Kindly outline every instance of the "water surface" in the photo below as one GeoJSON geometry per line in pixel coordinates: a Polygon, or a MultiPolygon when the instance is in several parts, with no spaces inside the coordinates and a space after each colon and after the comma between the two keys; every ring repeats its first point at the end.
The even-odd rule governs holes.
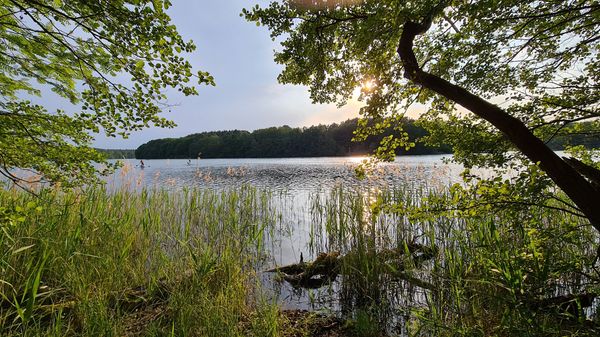
{"type": "Polygon", "coordinates": [[[429,155],[425,156],[408,156],[396,157],[395,162],[378,164],[373,176],[365,181],[356,178],[355,169],[366,157],[281,158],[267,159],[243,159],[145,160],[142,168],[139,160],[125,160],[125,167],[108,179],[109,183],[118,186],[125,184],[141,186],[155,186],[167,188],[196,187],[206,187],[219,189],[236,187],[242,184],[250,184],[256,187],[279,191],[300,192],[323,191],[340,184],[351,188],[377,185],[388,186],[412,184],[424,186],[445,185],[458,180],[461,167],[453,164],[447,164],[442,160],[449,155],[429,155]]]}

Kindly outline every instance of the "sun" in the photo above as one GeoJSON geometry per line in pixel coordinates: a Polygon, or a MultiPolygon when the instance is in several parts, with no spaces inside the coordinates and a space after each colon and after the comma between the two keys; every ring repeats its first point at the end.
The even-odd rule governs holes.
{"type": "Polygon", "coordinates": [[[373,80],[365,80],[364,82],[363,80],[361,87],[363,91],[368,92],[372,91],[376,86],[376,82],[373,80]]]}

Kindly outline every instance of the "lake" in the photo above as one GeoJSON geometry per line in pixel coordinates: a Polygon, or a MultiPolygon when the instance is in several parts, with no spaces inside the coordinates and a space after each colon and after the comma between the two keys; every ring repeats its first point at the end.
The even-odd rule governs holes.
{"type": "Polygon", "coordinates": [[[398,156],[394,162],[378,164],[374,175],[365,180],[357,179],[354,170],[366,157],[285,158],[249,159],[144,160],[145,166],[141,168],[138,160],[124,160],[125,166],[108,179],[109,186],[120,186],[125,185],[175,189],[185,187],[203,187],[221,189],[240,186],[240,184],[250,184],[256,187],[292,193],[324,191],[338,185],[353,188],[368,186],[392,186],[398,184],[413,184],[423,186],[446,185],[458,181],[462,166],[446,163],[442,160],[450,155],[398,156]]]}

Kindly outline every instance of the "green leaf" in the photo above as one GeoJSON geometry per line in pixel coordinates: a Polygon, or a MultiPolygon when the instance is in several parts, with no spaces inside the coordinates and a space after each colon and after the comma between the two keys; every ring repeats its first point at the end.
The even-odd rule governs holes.
{"type": "MultiPolygon", "coordinates": [[[[27,3],[27,13],[22,9],[23,1],[4,2],[0,9],[0,41],[0,109],[2,116],[0,123],[0,149],[4,160],[10,167],[0,168],[6,175],[12,174],[14,168],[25,168],[64,188],[99,182],[99,174],[109,174],[116,166],[107,162],[105,157],[92,149],[93,135],[102,131],[108,137],[120,136],[126,137],[132,132],[149,126],[172,127],[172,122],[160,117],[165,100],[164,89],[172,88],[189,95],[197,95],[192,66],[184,57],[172,56],[195,49],[193,42],[185,43],[165,11],[170,5],[169,0],[97,2],[53,0],[27,3]],[[41,95],[38,82],[49,88],[54,94],[65,99],[64,109],[49,112],[45,106],[32,103],[30,96],[41,95]],[[146,67],[146,61],[161,59],[161,67],[146,67]],[[113,81],[128,74],[131,81],[113,81]],[[106,165],[107,170],[98,169],[106,165]]],[[[16,177],[16,183],[27,189],[25,177],[16,177]]],[[[199,79],[200,84],[212,84],[211,78],[199,79]]]]}

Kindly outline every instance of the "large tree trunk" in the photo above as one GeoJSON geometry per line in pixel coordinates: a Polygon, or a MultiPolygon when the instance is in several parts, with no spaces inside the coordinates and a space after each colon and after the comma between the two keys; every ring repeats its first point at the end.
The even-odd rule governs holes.
{"type": "Polygon", "coordinates": [[[539,163],[540,168],[564,191],[597,230],[600,231],[600,192],[570,165],[563,160],[529,130],[525,124],[499,107],[471,93],[465,89],[449,82],[435,75],[423,71],[420,67],[413,51],[413,42],[416,36],[429,30],[430,22],[416,23],[410,21],[405,23],[398,48],[398,53],[403,64],[406,78],[459,104],[481,118],[489,122],[499,130],[526,156],[535,163],[539,163]]]}

